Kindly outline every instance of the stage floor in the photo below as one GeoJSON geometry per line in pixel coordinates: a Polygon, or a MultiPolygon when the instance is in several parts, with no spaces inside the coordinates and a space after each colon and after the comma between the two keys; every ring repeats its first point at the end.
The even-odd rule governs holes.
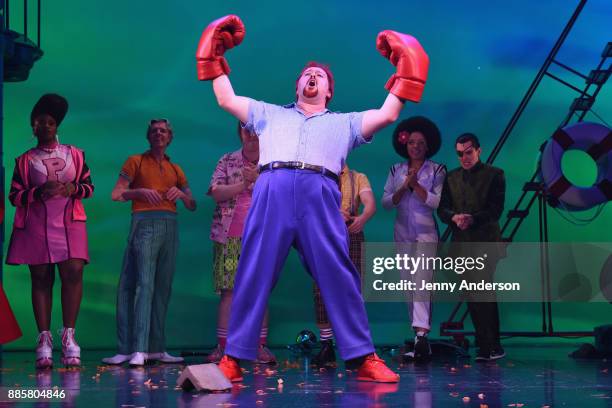
{"type": "MultiPolygon", "coordinates": [[[[113,353],[98,351],[84,351],[84,368],[77,370],[68,370],[61,368],[37,372],[33,367],[33,352],[4,352],[0,370],[0,384],[5,398],[8,389],[28,389],[48,387],[57,387],[67,392],[62,406],[103,407],[267,407],[467,407],[612,407],[611,361],[600,360],[576,361],[566,356],[579,345],[541,345],[535,346],[506,346],[508,357],[495,363],[477,363],[470,359],[440,356],[426,366],[400,365],[387,353],[384,357],[401,375],[400,384],[378,384],[355,381],[355,374],[345,370],[342,363],[339,368],[319,371],[304,365],[305,358],[283,349],[273,349],[281,362],[277,367],[266,370],[266,366],[242,365],[248,372],[242,385],[235,385],[231,392],[218,394],[201,394],[184,392],[176,387],[176,380],[183,365],[159,365],[136,369],[98,365],[101,358],[113,353]]],[[[0,406],[33,406],[32,402],[12,403],[0,402],[0,406]]],[[[188,364],[200,364],[202,357],[188,359],[188,364]]],[[[45,402],[35,406],[48,406],[45,402]]],[[[60,361],[56,352],[55,361],[60,361]]]]}

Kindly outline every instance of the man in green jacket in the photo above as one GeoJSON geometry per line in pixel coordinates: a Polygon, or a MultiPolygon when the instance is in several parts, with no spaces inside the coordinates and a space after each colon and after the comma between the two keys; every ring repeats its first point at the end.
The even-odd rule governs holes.
{"type": "MultiPolygon", "coordinates": [[[[480,271],[466,271],[462,278],[468,281],[478,282],[482,280],[492,283],[496,265],[499,259],[504,256],[503,245],[490,243],[502,241],[499,220],[504,208],[505,192],[505,180],[503,170],[481,162],[480,158],[481,150],[479,140],[474,134],[464,133],[456,139],[456,149],[461,167],[450,171],[445,180],[440,203],[437,212],[441,220],[450,226],[452,234],[451,240],[453,244],[451,250],[455,256],[468,256],[477,257],[487,253],[485,267],[480,271]]],[[[505,353],[500,343],[498,306],[494,292],[473,292],[466,292],[468,309],[476,332],[476,343],[479,348],[475,361],[490,361],[504,357],[505,353]]]]}

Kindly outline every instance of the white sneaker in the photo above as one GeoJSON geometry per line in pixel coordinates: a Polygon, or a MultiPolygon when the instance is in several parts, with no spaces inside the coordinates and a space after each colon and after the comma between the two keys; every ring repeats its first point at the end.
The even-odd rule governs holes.
{"type": "Polygon", "coordinates": [[[111,357],[104,358],[103,357],[102,362],[109,365],[120,365],[130,360],[133,356],[133,354],[126,355],[122,354],[116,354],[115,356],[111,357]]]}
{"type": "Polygon", "coordinates": [[[149,353],[148,355],[148,359],[153,360],[155,360],[164,363],[180,363],[185,361],[182,357],[175,357],[171,355],[166,352],[161,352],[159,353],[149,353]]]}
{"type": "Polygon", "coordinates": [[[139,367],[144,366],[145,362],[147,358],[147,353],[141,352],[136,352],[134,353],[133,353],[129,362],[129,365],[132,366],[139,367]]]}
{"type": "Polygon", "coordinates": [[[52,359],[53,343],[52,336],[50,331],[44,331],[39,334],[37,342],[36,353],[36,362],[35,364],[37,369],[43,369],[50,368],[54,365],[52,359]]]}
{"type": "Polygon", "coordinates": [[[74,337],[74,328],[67,328],[65,327],[60,330],[62,341],[62,364],[68,367],[75,367],[81,365],[80,354],[80,348],[76,341],[74,337]]]}

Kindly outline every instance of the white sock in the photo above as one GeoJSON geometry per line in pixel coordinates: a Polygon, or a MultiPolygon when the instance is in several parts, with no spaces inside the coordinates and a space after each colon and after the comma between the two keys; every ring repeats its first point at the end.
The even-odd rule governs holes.
{"type": "Polygon", "coordinates": [[[330,328],[326,328],[328,329],[320,329],[320,340],[322,341],[329,340],[333,339],[333,330],[330,328]]]}

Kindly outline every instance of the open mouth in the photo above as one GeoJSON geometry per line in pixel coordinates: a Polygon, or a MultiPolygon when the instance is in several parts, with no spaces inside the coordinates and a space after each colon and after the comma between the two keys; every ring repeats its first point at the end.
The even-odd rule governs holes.
{"type": "Polygon", "coordinates": [[[312,77],[311,77],[306,84],[303,90],[303,95],[306,97],[310,98],[314,97],[318,94],[318,90],[316,78],[312,77]]]}

